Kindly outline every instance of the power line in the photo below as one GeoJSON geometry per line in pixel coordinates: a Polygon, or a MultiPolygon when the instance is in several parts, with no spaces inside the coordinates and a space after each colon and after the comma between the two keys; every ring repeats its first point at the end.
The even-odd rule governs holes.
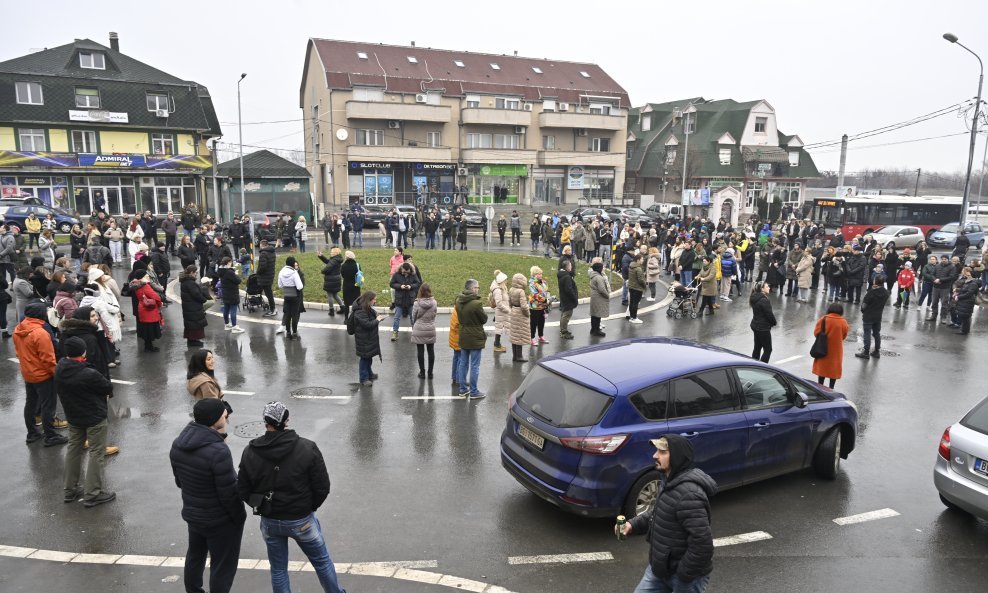
{"type": "MultiPolygon", "coordinates": [[[[889,132],[920,123],[946,115],[973,102],[971,100],[956,104],[907,120],[851,135],[850,134],[848,140],[857,140],[876,135],[889,132]]],[[[843,140],[840,139],[836,140],[812,143],[805,145],[803,149],[818,148],[841,144],[843,140]]]]}
{"type": "MultiPolygon", "coordinates": [[[[894,145],[920,142],[958,136],[965,135],[969,135],[969,132],[957,132],[959,133],[946,134],[944,135],[912,139],[885,143],[860,146],[849,146],[847,150],[854,150],[881,147],[894,145]]],[[[812,149],[814,154],[824,154],[840,152],[840,149],[832,149],[820,150],[812,149]]]]}

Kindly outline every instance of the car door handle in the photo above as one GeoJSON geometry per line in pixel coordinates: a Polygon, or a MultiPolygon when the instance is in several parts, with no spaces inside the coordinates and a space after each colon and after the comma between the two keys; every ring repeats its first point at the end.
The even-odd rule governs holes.
{"type": "Polygon", "coordinates": [[[764,428],[770,426],[771,423],[768,421],[764,421],[756,423],[753,426],[756,428],[764,428]]]}
{"type": "Polygon", "coordinates": [[[696,436],[700,434],[700,433],[696,431],[682,433],[679,435],[687,438],[691,438],[696,436]]]}

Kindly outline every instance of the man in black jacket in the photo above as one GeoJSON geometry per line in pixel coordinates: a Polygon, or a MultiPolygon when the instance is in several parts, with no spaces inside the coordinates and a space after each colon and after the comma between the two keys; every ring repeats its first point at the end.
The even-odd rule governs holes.
{"type": "Polygon", "coordinates": [[[939,312],[941,325],[949,323],[949,303],[954,284],[958,278],[960,270],[946,257],[942,257],[939,264],[933,266],[933,286],[931,311],[927,321],[936,321],[939,312]]]}
{"type": "Polygon", "coordinates": [[[107,419],[107,399],[112,396],[113,390],[110,380],[86,362],[86,344],[80,337],[68,337],[62,344],[64,358],[56,365],[54,377],[55,390],[62,404],[69,430],[69,438],[65,461],[64,480],[64,501],[71,504],[84,495],[84,506],[89,508],[113,501],[117,496],[103,488],[103,468],[105,463],[108,426],[107,419]],[[85,489],[80,488],[79,484],[85,443],[89,441],[89,459],[86,470],[85,489]]]}
{"type": "Polygon", "coordinates": [[[689,591],[693,593],[703,593],[706,589],[712,569],[713,545],[710,523],[710,510],[709,497],[716,493],[716,482],[703,471],[693,466],[693,448],[689,440],[676,434],[667,434],[650,442],[657,448],[653,458],[661,475],[661,485],[651,513],[639,515],[623,525],[623,535],[646,535],[650,544],[649,564],[636,591],[689,591]]]}
{"type": "Polygon", "coordinates": [[[210,248],[210,241],[205,227],[200,227],[198,234],[193,241],[193,245],[199,259],[199,275],[202,277],[206,276],[206,272],[209,262],[208,255],[210,248]]]}
{"type": "MultiPolygon", "coordinates": [[[[163,287],[167,287],[169,281],[170,271],[170,262],[165,243],[159,242],[155,245],[154,249],[150,254],[150,262],[158,278],[159,284],[163,287]]],[[[170,302],[166,298],[164,302],[170,302]]]]}
{"type": "Polygon", "coordinates": [[[845,267],[845,274],[847,285],[847,302],[860,303],[861,295],[861,288],[865,281],[865,275],[867,271],[867,262],[861,251],[859,246],[855,245],[851,256],[846,260],[845,267]]]}
{"type": "Polygon", "coordinates": [[[201,592],[207,552],[210,558],[210,575],[209,590],[213,593],[226,593],[231,590],[238,566],[243,530],[246,514],[237,489],[237,478],[230,449],[224,442],[230,407],[221,399],[205,398],[196,402],[193,411],[194,421],[189,423],[172,443],[170,460],[177,487],[181,489],[183,502],[182,517],[187,523],[189,540],[184,569],[184,583],[187,592],[201,592]]]}
{"type": "Polygon", "coordinates": [[[880,356],[882,315],[890,295],[885,286],[886,278],[885,274],[878,274],[863,299],[861,308],[862,312],[863,336],[864,343],[863,349],[854,355],[859,358],[866,359],[870,357],[879,358],[880,356]],[[871,338],[874,337],[875,350],[870,352],[871,338]]]}
{"type": "Polygon", "coordinates": [[[289,590],[288,561],[288,538],[294,539],[307,557],[315,571],[324,590],[328,593],[344,593],[339,585],[334,565],[324,540],[320,523],[315,514],[330,493],[330,481],[321,452],[313,441],[300,437],[295,431],[287,429],[289,410],[280,402],[270,402],[264,408],[263,415],[266,431],[264,435],[251,441],[243,453],[238,476],[238,488],[242,499],[248,501],[261,516],[260,529],[268,550],[272,583],[274,591],[289,590]]]}
{"type": "Polygon", "coordinates": [[[574,266],[572,259],[561,259],[561,265],[557,275],[557,280],[559,287],[560,332],[561,339],[572,340],[574,336],[568,329],[568,324],[574,311],[578,304],[578,290],[572,272],[574,266]]]}
{"type": "Polygon", "coordinates": [[[260,241],[260,247],[256,274],[258,283],[262,288],[267,301],[267,310],[264,314],[265,317],[272,317],[276,316],[272,286],[275,278],[275,264],[276,256],[274,247],[269,245],[267,240],[260,241]]]}

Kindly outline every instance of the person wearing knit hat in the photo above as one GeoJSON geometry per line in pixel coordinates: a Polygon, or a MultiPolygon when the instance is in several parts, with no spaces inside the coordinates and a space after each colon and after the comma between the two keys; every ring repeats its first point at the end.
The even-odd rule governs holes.
{"type": "Polygon", "coordinates": [[[288,538],[299,544],[317,575],[323,590],[329,593],[342,593],[333,562],[327,548],[320,523],[315,513],[327,498],[330,490],[330,480],[323,457],[316,443],[287,428],[288,408],[281,402],[273,401],[265,405],[262,414],[266,430],[264,435],[252,440],[242,454],[237,484],[242,499],[246,500],[260,517],[260,531],[267,548],[272,582],[277,590],[289,591],[288,554],[288,538]]]}
{"type": "Polygon", "coordinates": [[[108,398],[113,396],[113,386],[109,379],[87,362],[87,343],[82,337],[70,336],[62,339],[62,349],[65,356],[58,363],[55,369],[53,380],[55,390],[64,410],[69,429],[68,444],[64,466],[64,503],[72,503],[83,497],[84,506],[88,508],[114,501],[117,495],[105,489],[103,473],[106,455],[117,453],[120,449],[107,447],[108,422],[107,418],[108,398]],[[87,441],[89,446],[84,486],[80,487],[82,463],[87,441]]]}
{"type": "Polygon", "coordinates": [[[193,409],[193,421],[188,423],[172,444],[169,457],[176,483],[182,494],[182,517],[188,526],[188,549],[185,557],[184,580],[185,591],[202,591],[204,571],[208,554],[210,561],[209,591],[224,593],[231,591],[238,567],[243,530],[246,514],[242,500],[237,488],[237,476],[229,446],[224,442],[231,408],[221,399],[205,398],[197,401],[193,409]]]}

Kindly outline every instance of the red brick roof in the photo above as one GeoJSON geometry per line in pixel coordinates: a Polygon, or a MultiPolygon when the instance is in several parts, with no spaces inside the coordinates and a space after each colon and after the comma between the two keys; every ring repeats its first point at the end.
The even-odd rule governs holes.
{"type": "Polygon", "coordinates": [[[387,91],[411,93],[442,89],[447,96],[462,96],[468,93],[514,95],[532,101],[548,98],[566,102],[579,103],[582,95],[619,98],[621,108],[631,107],[627,92],[601,68],[594,64],[515,56],[474,53],[470,52],[320,39],[310,39],[309,46],[314,46],[326,71],[326,83],[330,89],[349,89],[355,86],[383,86],[387,91]],[[358,58],[358,52],[366,53],[367,59],[358,58]],[[533,67],[541,69],[542,75],[533,71],[533,67]],[[409,61],[408,56],[416,58],[416,64],[409,61]],[[492,62],[500,67],[496,70],[491,67],[492,62]],[[464,66],[458,67],[454,61],[460,61],[464,66]]]}

